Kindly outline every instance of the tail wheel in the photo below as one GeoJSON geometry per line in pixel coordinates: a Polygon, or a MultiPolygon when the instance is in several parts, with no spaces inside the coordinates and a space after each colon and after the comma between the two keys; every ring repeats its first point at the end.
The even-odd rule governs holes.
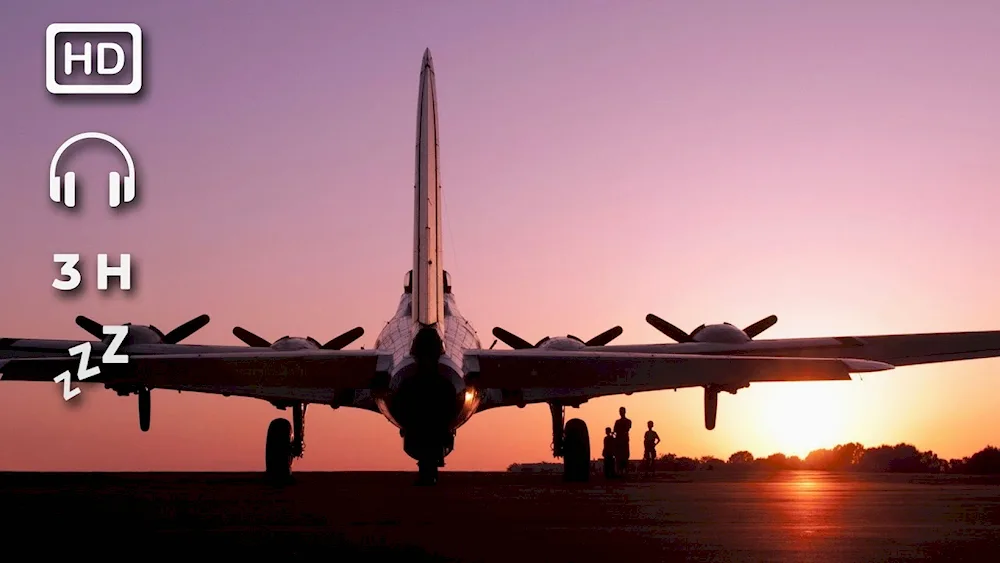
{"type": "Polygon", "coordinates": [[[276,480],[282,480],[290,478],[292,457],[291,437],[292,433],[291,423],[285,418],[275,418],[269,425],[266,442],[266,473],[269,478],[276,480]]]}
{"type": "Polygon", "coordinates": [[[438,478],[438,462],[418,462],[418,476],[416,484],[420,486],[431,486],[437,484],[438,478]]]}
{"type": "Polygon", "coordinates": [[[588,428],[585,422],[580,419],[572,419],[566,422],[563,447],[564,451],[564,480],[571,482],[585,482],[589,480],[590,472],[590,444],[588,428]]]}

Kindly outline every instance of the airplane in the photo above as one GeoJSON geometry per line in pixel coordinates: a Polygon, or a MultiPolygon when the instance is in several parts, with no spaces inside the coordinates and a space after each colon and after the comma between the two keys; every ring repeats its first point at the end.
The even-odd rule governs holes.
{"type": "MultiPolygon", "coordinates": [[[[369,350],[324,349],[307,339],[308,345],[279,348],[248,336],[257,346],[236,349],[165,343],[131,347],[128,363],[105,363],[94,357],[102,372],[83,383],[98,382],[114,388],[165,389],[250,397],[267,401],[282,410],[292,408],[292,419],[274,418],[266,431],[265,474],[278,482],[289,479],[294,458],[302,457],[306,407],[310,404],[353,407],[378,412],[399,429],[404,450],[417,464],[417,485],[433,485],[455,445],[456,432],[476,414],[492,408],[548,403],[552,418],[553,454],[562,458],[566,481],[588,481],[590,473],[590,438],[586,423],[578,417],[565,421],[565,410],[600,396],[692,387],[734,389],[765,381],[851,380],[850,374],[894,369],[892,363],[855,356],[874,355],[864,340],[831,339],[802,346],[798,340],[786,341],[785,356],[747,355],[737,345],[725,344],[733,353],[683,352],[662,344],[635,348],[606,345],[618,335],[616,328],[587,342],[572,336],[548,338],[533,346],[522,338],[512,350],[483,349],[477,331],[459,312],[450,274],[443,268],[438,112],[433,62],[429,49],[424,52],[419,79],[416,142],[412,270],[406,273],[396,311],[369,350]],[[797,349],[824,351],[824,358],[793,353],[797,349]]],[[[942,341],[894,335],[893,354],[921,359],[919,349],[928,343],[952,359],[1000,356],[999,331],[972,337],[945,335],[942,341]]],[[[2,381],[52,381],[54,374],[79,368],[77,357],[21,357],[16,352],[0,361],[2,381]]]]}

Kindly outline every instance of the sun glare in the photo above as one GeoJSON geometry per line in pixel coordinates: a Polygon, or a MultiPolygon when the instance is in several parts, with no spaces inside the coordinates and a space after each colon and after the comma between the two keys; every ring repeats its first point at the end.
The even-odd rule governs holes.
{"type": "Polygon", "coordinates": [[[829,389],[822,385],[801,384],[803,385],[776,386],[769,391],[761,420],[761,439],[775,451],[759,453],[764,456],[776,452],[803,457],[815,449],[832,447],[844,440],[847,427],[847,418],[840,398],[831,396],[829,389]]]}

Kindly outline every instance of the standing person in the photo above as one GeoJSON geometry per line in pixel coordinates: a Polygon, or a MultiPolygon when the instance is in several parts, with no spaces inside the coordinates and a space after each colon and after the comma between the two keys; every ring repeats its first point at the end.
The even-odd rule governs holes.
{"type": "Polygon", "coordinates": [[[619,409],[620,417],[614,424],[614,433],[617,445],[615,454],[617,465],[618,473],[623,476],[628,472],[628,468],[630,457],[629,433],[632,425],[631,419],[626,418],[626,410],[624,406],[619,409]]]}
{"type": "Polygon", "coordinates": [[[651,473],[655,472],[656,453],[656,447],[661,441],[658,435],[653,429],[654,424],[653,421],[648,421],[647,425],[648,429],[644,436],[644,451],[643,462],[647,473],[651,473]]]}
{"type": "Polygon", "coordinates": [[[604,474],[607,479],[613,479],[615,476],[615,452],[616,444],[614,436],[610,427],[605,428],[606,435],[604,439],[603,455],[604,463],[604,474]]]}

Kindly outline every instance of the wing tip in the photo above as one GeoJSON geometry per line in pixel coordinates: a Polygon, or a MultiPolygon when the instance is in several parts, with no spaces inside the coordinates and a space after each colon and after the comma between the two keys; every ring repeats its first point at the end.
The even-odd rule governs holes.
{"type": "Polygon", "coordinates": [[[843,363],[850,373],[865,373],[892,370],[895,366],[887,363],[871,360],[867,360],[848,358],[839,360],[843,363]]]}

